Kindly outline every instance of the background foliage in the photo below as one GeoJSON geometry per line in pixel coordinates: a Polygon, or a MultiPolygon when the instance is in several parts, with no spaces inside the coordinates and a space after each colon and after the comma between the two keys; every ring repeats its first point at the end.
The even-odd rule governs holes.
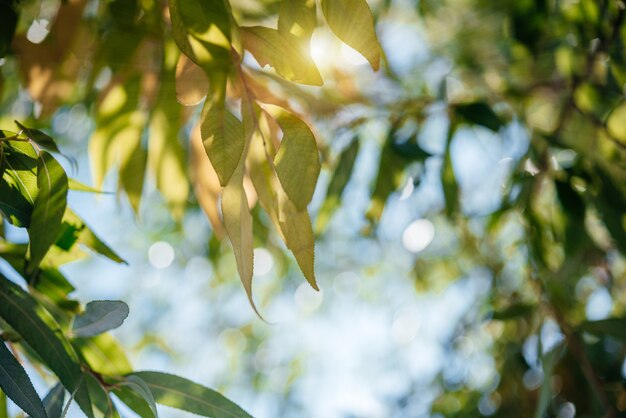
{"type": "MultiPolygon", "coordinates": [[[[319,288],[313,267],[325,277],[345,269],[332,281],[323,277],[320,287],[347,288],[363,299],[397,306],[397,270],[403,270],[403,306],[417,309],[421,295],[462,290],[447,310],[422,318],[437,328],[438,353],[447,360],[426,374],[419,366],[406,382],[385,397],[382,409],[333,411],[336,416],[621,416],[626,408],[623,370],[626,227],[626,75],[624,3],[610,0],[432,1],[311,1],[26,1],[0,1],[1,149],[2,274],[0,278],[1,378],[3,392],[30,416],[62,416],[66,390],[87,416],[114,416],[123,402],[142,417],[157,415],[156,402],[208,416],[248,416],[243,410],[217,393],[176,376],[154,372],[133,372],[124,350],[107,331],[120,325],[129,312],[121,301],[93,301],[82,308],[62,265],[86,256],[85,248],[121,264],[125,259],[103,242],[65,202],[74,194],[116,191],[122,208],[130,207],[153,238],[181,242],[180,251],[207,256],[213,266],[212,292],[233,282],[236,271],[254,308],[252,285],[256,257],[270,255],[277,263],[273,280],[261,280],[259,314],[282,312],[272,304],[304,276],[312,288],[319,288]],[[199,246],[185,246],[199,207],[211,223],[210,233],[200,232],[199,246]],[[93,188],[71,177],[86,164],[83,149],[88,149],[93,188]],[[42,403],[29,380],[40,373],[51,390],[42,403]],[[351,270],[379,281],[375,288],[348,277],[351,270]]],[[[430,362],[415,334],[414,314],[397,313],[390,334],[407,348],[396,362],[412,370],[415,356],[430,362]]],[[[274,416],[316,415],[293,399],[303,359],[294,355],[286,365],[285,389],[274,416]]],[[[236,321],[228,338],[260,353],[266,327],[236,321]]],[[[264,396],[263,372],[242,371],[256,397],[264,396]]],[[[309,293],[299,286],[295,298],[309,293]]]]}

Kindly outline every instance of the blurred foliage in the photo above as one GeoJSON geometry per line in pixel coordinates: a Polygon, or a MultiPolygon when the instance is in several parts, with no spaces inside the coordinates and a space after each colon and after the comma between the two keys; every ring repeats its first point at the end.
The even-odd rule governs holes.
{"type": "MultiPolygon", "coordinates": [[[[68,189],[90,189],[67,176],[55,157],[71,139],[59,138],[60,148],[46,133],[60,115],[85,108],[91,120],[79,140],[89,133],[88,145],[95,190],[100,190],[110,172],[138,215],[147,182],[153,181],[177,221],[189,210],[200,205],[213,227],[207,254],[217,264],[224,252],[217,239],[230,238],[238,271],[252,305],[253,244],[259,241],[278,254],[289,248],[310,285],[317,288],[313,265],[313,237],[324,240],[336,210],[352,203],[342,201],[369,143],[378,150],[362,234],[376,237],[388,206],[406,191],[417,194],[429,176],[436,176],[441,202],[414,212],[448,233],[447,244],[416,256],[413,272],[416,291],[437,288],[479,269],[490,277],[490,287],[477,314],[463,318],[444,350],[451,359],[462,357],[471,339],[486,339],[498,374],[484,385],[442,370],[431,412],[445,416],[569,416],[626,417],[626,393],[623,371],[626,343],[626,111],[625,4],[620,0],[471,0],[371,1],[371,12],[364,1],[298,0],[271,1],[113,0],[22,1],[2,0],[0,4],[0,127],[16,131],[0,131],[0,207],[4,221],[29,230],[29,245],[0,240],[0,254],[26,281],[28,293],[2,276],[0,295],[18,304],[60,350],[51,353],[8,304],[0,305],[2,335],[14,354],[20,352],[34,364],[45,363],[88,415],[92,405],[105,415],[110,391],[142,416],[152,416],[151,403],[160,402],[209,415],[209,408],[160,391],[164,380],[210,398],[214,393],[179,378],[152,372],[132,373],[122,351],[106,334],[76,338],[70,332],[71,319],[82,311],[79,303],[69,298],[73,288],[57,267],[81,256],[84,246],[117,262],[124,261],[64,205],[68,189]],[[468,135],[485,135],[513,148],[512,130],[522,131],[528,145],[509,159],[503,187],[491,190],[497,203],[478,211],[471,205],[474,190],[461,174],[462,156],[454,152],[468,135]],[[325,27],[363,56],[377,73],[359,74],[341,63],[324,69],[311,59],[313,36],[325,27]],[[407,44],[422,44],[427,57],[402,70],[392,60],[405,45],[384,43],[386,29],[409,22],[418,29],[407,44]],[[607,319],[590,318],[586,309],[594,292],[607,291],[613,304],[607,319]],[[321,170],[329,179],[313,228],[308,209],[321,170]],[[103,364],[94,347],[105,347],[115,354],[116,364],[103,364]],[[372,119],[381,124],[383,135],[368,135],[372,119]],[[428,126],[442,124],[445,132],[437,137],[428,126]]],[[[53,396],[32,407],[18,399],[34,399],[27,384],[20,395],[3,390],[27,412],[55,409],[53,396]]],[[[415,393],[408,393],[396,401],[401,412],[415,393]]],[[[17,362],[11,364],[22,382],[24,377],[17,362]]]]}

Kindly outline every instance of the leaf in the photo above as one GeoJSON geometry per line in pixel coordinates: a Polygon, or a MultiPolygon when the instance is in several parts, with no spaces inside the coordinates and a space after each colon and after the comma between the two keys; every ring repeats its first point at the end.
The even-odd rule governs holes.
{"type": "Polygon", "coordinates": [[[288,34],[302,39],[307,42],[309,42],[317,24],[316,3],[314,0],[282,0],[280,4],[278,24],[278,31],[284,34],[288,34]]]}
{"type": "Polygon", "coordinates": [[[340,204],[342,194],[351,177],[356,159],[359,151],[359,141],[356,137],[350,145],[343,150],[339,157],[339,161],[333,171],[333,174],[329,183],[324,202],[317,215],[316,224],[316,230],[321,231],[325,230],[333,214],[340,204]]]}
{"type": "Polygon", "coordinates": [[[241,27],[240,30],[244,47],[253,55],[261,67],[268,65],[272,66],[280,76],[291,81],[303,84],[318,86],[323,85],[323,80],[317,68],[310,55],[308,48],[302,43],[300,39],[288,33],[282,33],[275,29],[259,26],[241,27]]]}
{"type": "Polygon", "coordinates": [[[46,366],[56,374],[66,389],[71,392],[76,391],[76,399],[83,412],[90,418],[94,418],[88,392],[84,385],[79,386],[83,379],[76,355],[68,341],[64,338],[59,326],[47,311],[43,310],[31,296],[0,274],[0,317],[12,327],[40,357],[46,366]]]}
{"type": "Polygon", "coordinates": [[[26,372],[19,362],[14,357],[4,343],[0,341],[0,388],[16,405],[33,418],[46,418],[46,411],[26,372]]]}
{"type": "Polygon", "coordinates": [[[120,385],[116,385],[113,389],[113,391],[118,398],[141,418],[150,418],[154,415],[150,407],[146,401],[137,393],[128,386],[120,385]]]}
{"type": "Polygon", "coordinates": [[[232,64],[230,55],[231,43],[231,25],[232,17],[227,3],[223,0],[208,0],[199,2],[195,0],[169,0],[170,13],[172,24],[172,32],[174,39],[181,50],[194,62],[206,70],[213,69],[228,70],[232,64]]]}
{"type": "Polygon", "coordinates": [[[451,125],[449,128],[445,151],[441,171],[441,179],[445,201],[445,210],[448,217],[450,218],[459,211],[459,190],[451,159],[451,145],[456,127],[451,125]]]}
{"type": "Polygon", "coordinates": [[[223,189],[221,202],[222,208],[222,215],[225,228],[233,248],[237,264],[238,272],[250,303],[256,313],[260,315],[257,310],[252,297],[253,259],[253,220],[249,210],[247,196],[243,186],[244,165],[243,160],[227,185],[223,189]]]}
{"type": "Polygon", "coordinates": [[[9,51],[18,21],[18,14],[14,7],[12,2],[2,2],[0,5],[0,58],[3,58],[7,53],[9,51]]]}
{"type": "MultiPolygon", "coordinates": [[[[30,225],[33,206],[38,193],[37,178],[37,155],[32,146],[24,142],[15,142],[11,144],[3,143],[3,161],[5,168],[0,184],[0,210],[5,218],[12,224],[21,227],[26,227],[30,225]]],[[[4,137],[6,132],[1,132],[4,137]]]]}
{"type": "Polygon", "coordinates": [[[209,90],[209,81],[205,72],[185,55],[181,54],[177,63],[175,76],[176,82],[176,98],[179,103],[185,106],[194,106],[200,103],[206,97],[209,90]]]}
{"type": "Polygon", "coordinates": [[[31,222],[28,232],[30,238],[29,249],[30,257],[26,269],[27,273],[32,273],[39,265],[52,245],[56,240],[61,229],[62,220],[66,205],[68,189],[68,180],[63,168],[49,153],[42,151],[38,160],[37,183],[39,190],[34,203],[31,222]]]}
{"type": "Polygon", "coordinates": [[[626,225],[624,222],[624,213],[626,213],[626,198],[618,186],[604,169],[599,168],[595,171],[599,179],[598,189],[598,193],[594,201],[594,203],[600,214],[617,248],[622,254],[626,254],[626,225]]]}
{"type": "Polygon", "coordinates": [[[93,406],[96,411],[96,416],[106,418],[113,417],[119,417],[110,397],[108,390],[105,390],[102,383],[91,373],[86,372],[84,375],[86,385],[89,391],[93,406]]]}
{"type": "Polygon", "coordinates": [[[375,30],[374,20],[370,8],[365,0],[322,0],[321,5],[324,16],[330,28],[341,40],[364,56],[369,62],[374,71],[378,70],[380,61],[381,49],[375,30]]]}
{"type": "Polygon", "coordinates": [[[181,377],[169,374],[157,372],[144,371],[131,374],[142,379],[150,389],[157,403],[186,411],[202,416],[216,418],[251,418],[251,416],[240,407],[217,392],[181,377]]]}
{"type": "Polygon", "coordinates": [[[566,348],[564,343],[553,348],[550,352],[546,353],[542,356],[543,382],[539,392],[539,398],[535,413],[535,418],[543,418],[548,407],[552,396],[551,378],[554,369],[566,348]]]}
{"type": "Polygon", "coordinates": [[[242,122],[220,104],[212,104],[202,119],[201,130],[202,138],[206,153],[219,178],[221,186],[226,186],[238,165],[244,152],[245,142],[243,127],[242,122]]]}
{"type": "Polygon", "coordinates": [[[221,187],[219,179],[207,155],[203,145],[199,125],[196,125],[192,130],[190,142],[191,166],[191,179],[194,186],[194,192],[199,204],[209,219],[214,235],[220,240],[225,234],[224,226],[220,217],[220,211],[218,202],[221,191],[221,187]]]}
{"type": "Polygon", "coordinates": [[[75,179],[69,178],[68,181],[68,189],[75,191],[92,193],[101,194],[109,194],[112,192],[107,192],[90,186],[83,183],[75,179]]]}
{"type": "Polygon", "coordinates": [[[607,319],[592,321],[586,321],[577,326],[578,331],[587,332],[600,335],[607,335],[622,340],[626,340],[626,318],[607,318],[607,319]]]}
{"type": "Polygon", "coordinates": [[[57,146],[53,138],[41,131],[36,129],[26,127],[17,121],[14,121],[19,128],[24,132],[22,133],[43,148],[47,149],[50,151],[60,153],[60,151],[57,146]]]}
{"type": "Polygon", "coordinates": [[[72,330],[73,337],[87,337],[94,336],[118,327],[120,327],[129,314],[129,309],[127,304],[121,301],[110,301],[105,300],[101,301],[92,301],[87,304],[84,312],[74,318],[72,330]]]}
{"type": "Polygon", "coordinates": [[[111,334],[106,333],[88,338],[76,338],[72,340],[72,344],[92,370],[98,373],[110,376],[120,376],[131,372],[132,368],[127,358],[124,350],[111,334]]]}
{"type": "Polygon", "coordinates": [[[500,117],[494,112],[490,106],[483,102],[473,102],[475,103],[458,104],[453,107],[456,114],[460,116],[468,123],[482,126],[496,132],[505,124],[500,117]]]}
{"type": "Polygon", "coordinates": [[[491,319],[505,321],[505,320],[516,319],[527,315],[535,311],[536,305],[524,303],[516,303],[501,310],[495,311],[491,314],[491,319]]]}
{"type": "Polygon", "coordinates": [[[283,137],[274,161],[278,178],[289,199],[293,202],[298,210],[305,210],[312,198],[321,168],[316,140],[308,125],[295,116],[284,112],[277,120],[283,132],[283,137]]]}
{"type": "Polygon", "coordinates": [[[155,400],[150,388],[142,378],[132,374],[127,376],[121,385],[126,386],[130,388],[142,398],[147,404],[150,409],[151,413],[154,418],[157,418],[158,416],[155,400]]]}
{"type": "Polygon", "coordinates": [[[62,411],[65,395],[65,389],[62,384],[58,383],[52,388],[51,388],[47,395],[44,397],[43,402],[46,412],[48,418],[60,418],[62,411]]]}

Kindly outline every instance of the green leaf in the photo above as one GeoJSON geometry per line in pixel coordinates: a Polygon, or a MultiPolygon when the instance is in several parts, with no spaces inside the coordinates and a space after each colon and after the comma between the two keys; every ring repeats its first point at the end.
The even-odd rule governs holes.
{"type": "Polygon", "coordinates": [[[288,34],[302,39],[307,42],[310,41],[312,34],[316,27],[317,23],[316,4],[315,0],[284,0],[280,2],[278,25],[278,31],[284,34],[288,34]]]}
{"type": "Polygon", "coordinates": [[[475,103],[458,104],[453,107],[457,115],[458,115],[468,123],[482,126],[496,132],[505,124],[500,117],[494,112],[490,106],[483,102],[473,102],[475,103]]]}
{"type": "Polygon", "coordinates": [[[321,86],[324,81],[310,55],[308,45],[290,33],[284,33],[275,29],[259,26],[240,28],[243,45],[254,57],[261,67],[269,65],[273,67],[279,75],[290,81],[308,85],[321,86]]]}
{"type": "Polygon", "coordinates": [[[72,335],[75,337],[91,337],[121,326],[124,321],[127,317],[129,313],[129,309],[127,304],[121,301],[92,301],[87,304],[85,311],[81,314],[75,317],[72,329],[72,335]]]}
{"type": "Polygon", "coordinates": [[[0,418],[9,418],[8,411],[7,397],[6,396],[2,390],[0,390],[0,418]]]}
{"type": "Polygon", "coordinates": [[[93,418],[89,396],[85,385],[79,386],[83,379],[76,355],[68,341],[64,338],[59,326],[50,315],[27,293],[0,274],[0,317],[12,327],[40,357],[43,361],[59,378],[67,390],[71,392],[76,391],[76,400],[83,411],[89,418],[93,418]]]}
{"type": "Polygon", "coordinates": [[[97,416],[105,418],[114,417],[119,417],[110,397],[108,390],[106,390],[102,383],[91,373],[85,372],[84,376],[86,385],[89,391],[90,397],[97,416]]]}
{"type": "Polygon", "coordinates": [[[106,333],[89,338],[76,338],[72,340],[72,344],[85,362],[89,365],[90,369],[98,373],[109,376],[120,376],[131,372],[132,368],[124,350],[111,334],[106,333]]]}
{"type": "Polygon", "coordinates": [[[51,388],[47,395],[44,397],[43,402],[48,418],[60,418],[62,411],[65,395],[65,389],[62,384],[58,383],[52,388],[51,388]]]}
{"type": "Polygon", "coordinates": [[[34,203],[31,222],[28,231],[30,239],[29,247],[30,257],[26,269],[29,274],[35,271],[58,236],[61,229],[62,220],[66,205],[68,189],[68,181],[64,169],[49,153],[42,151],[38,160],[37,183],[39,191],[34,203]]]}
{"type": "Polygon", "coordinates": [[[136,375],[131,374],[127,376],[124,381],[119,384],[127,386],[141,397],[147,404],[151,412],[151,417],[158,418],[158,414],[154,397],[150,388],[145,381],[136,375]]]}
{"type": "Polygon", "coordinates": [[[235,173],[230,179],[229,183],[223,189],[221,202],[222,208],[222,215],[225,228],[233,248],[239,274],[250,303],[256,313],[260,316],[253,300],[252,293],[253,263],[253,220],[249,210],[247,197],[243,185],[244,165],[242,161],[235,173]]]}
{"type": "Polygon", "coordinates": [[[7,53],[9,51],[18,21],[18,16],[17,12],[10,1],[0,3],[0,58],[3,58],[7,53]]]}
{"type": "Polygon", "coordinates": [[[445,201],[445,210],[448,217],[451,217],[459,211],[459,189],[453,167],[451,156],[451,144],[453,139],[456,126],[452,125],[449,128],[448,134],[441,172],[441,179],[445,201]]]}
{"type": "Polygon", "coordinates": [[[514,319],[525,316],[535,311],[537,307],[536,305],[524,303],[515,303],[508,307],[501,310],[495,311],[492,313],[491,318],[494,320],[500,320],[502,321],[507,320],[514,319]]]}
{"type": "Polygon", "coordinates": [[[324,202],[317,215],[316,224],[316,230],[321,231],[325,230],[327,225],[336,209],[340,206],[341,197],[346,186],[351,176],[359,149],[359,141],[356,137],[349,146],[341,153],[337,165],[333,171],[333,175],[329,184],[324,202]]]}
{"type": "Polygon", "coordinates": [[[604,169],[599,167],[596,171],[598,178],[598,193],[594,201],[594,203],[602,217],[602,219],[610,233],[617,248],[622,254],[626,254],[626,224],[624,221],[624,215],[626,212],[626,197],[618,185],[604,169]]]}
{"type": "Polygon", "coordinates": [[[587,332],[600,335],[607,335],[622,340],[626,340],[626,318],[607,318],[607,319],[592,321],[586,321],[581,323],[577,328],[578,331],[587,332]]]}
{"type": "Polygon", "coordinates": [[[222,186],[226,186],[238,165],[242,157],[245,146],[245,140],[243,126],[240,120],[227,110],[221,104],[217,103],[210,106],[202,120],[201,129],[202,138],[205,149],[210,161],[218,176],[222,186]]]}
{"type": "Polygon", "coordinates": [[[169,374],[157,372],[144,371],[131,374],[142,379],[150,389],[157,403],[186,411],[202,416],[216,418],[252,418],[249,414],[233,402],[229,400],[217,392],[181,377],[169,374]]]}
{"type": "Polygon", "coordinates": [[[324,16],[331,30],[345,43],[357,51],[367,59],[374,70],[378,70],[380,61],[381,49],[375,30],[374,20],[370,8],[365,0],[322,0],[321,5],[324,16]]]}
{"type": "Polygon", "coordinates": [[[169,0],[170,14],[172,22],[172,32],[174,39],[181,50],[194,62],[205,69],[213,69],[227,70],[232,64],[230,53],[231,45],[231,24],[232,18],[228,4],[223,0],[208,0],[204,1],[188,0],[169,0]]]}
{"type": "Polygon", "coordinates": [[[141,418],[152,418],[154,415],[150,407],[146,401],[138,394],[128,386],[116,385],[113,389],[113,391],[118,398],[141,418]]]}
{"type": "Polygon", "coordinates": [[[321,167],[317,145],[315,138],[307,124],[295,116],[285,112],[279,116],[277,120],[283,132],[283,137],[274,161],[278,178],[288,197],[300,211],[305,210],[313,195],[321,167]]]}
{"type": "Polygon", "coordinates": [[[68,187],[70,190],[82,192],[101,194],[109,194],[112,192],[107,192],[90,186],[79,181],[75,179],[69,178],[68,181],[68,187]]]}
{"type": "Polygon", "coordinates": [[[14,142],[10,144],[6,143],[2,143],[3,155],[3,164],[5,168],[0,184],[0,210],[5,218],[12,224],[21,227],[29,227],[31,220],[33,206],[38,193],[37,178],[37,155],[32,146],[25,142],[14,142]]]}
{"type": "Polygon", "coordinates": [[[0,387],[5,394],[19,407],[33,418],[46,418],[46,411],[26,372],[21,365],[15,358],[3,342],[0,342],[0,387]]]}
{"type": "Polygon", "coordinates": [[[57,146],[53,138],[41,131],[33,128],[26,127],[19,122],[18,121],[14,121],[21,130],[24,135],[36,143],[41,147],[46,149],[50,151],[60,153],[60,151],[57,146]]]}

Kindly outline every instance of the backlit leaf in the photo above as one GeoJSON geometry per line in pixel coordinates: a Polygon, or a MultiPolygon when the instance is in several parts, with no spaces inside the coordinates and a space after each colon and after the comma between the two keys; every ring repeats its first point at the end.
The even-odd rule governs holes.
{"type": "Polygon", "coordinates": [[[313,195],[321,167],[317,145],[315,138],[308,125],[295,116],[284,112],[277,120],[283,132],[283,137],[276,155],[274,162],[277,174],[283,188],[290,199],[298,210],[305,210],[313,195]]]}
{"type": "Polygon", "coordinates": [[[59,378],[61,382],[68,391],[75,392],[75,399],[88,418],[93,418],[89,394],[85,385],[81,385],[83,378],[76,354],[69,343],[63,336],[59,326],[50,315],[27,293],[0,274],[0,317],[5,321],[21,336],[43,361],[59,378]]]}
{"type": "Polygon", "coordinates": [[[105,333],[89,338],[76,338],[71,341],[73,345],[93,371],[106,375],[119,376],[130,372],[132,369],[124,350],[111,334],[105,333]]]}
{"type": "Polygon", "coordinates": [[[321,86],[323,81],[315,64],[311,58],[308,50],[298,38],[288,33],[282,33],[275,29],[259,26],[240,28],[244,47],[249,50],[262,67],[269,65],[273,67],[279,75],[288,80],[303,84],[321,86]]]}
{"type": "Polygon", "coordinates": [[[176,67],[176,98],[179,103],[186,106],[193,106],[199,104],[206,96],[209,89],[209,82],[207,76],[202,68],[195,64],[185,55],[181,54],[176,67]]]}
{"type": "Polygon", "coordinates": [[[66,207],[68,188],[68,181],[63,167],[48,153],[42,150],[38,160],[37,183],[39,191],[34,203],[31,222],[28,231],[30,239],[29,248],[30,257],[26,272],[32,273],[39,265],[52,245],[56,240],[60,232],[63,215],[66,207]]]}
{"type": "Polygon", "coordinates": [[[375,71],[379,69],[380,56],[381,50],[375,30],[374,20],[370,8],[365,0],[322,0],[321,5],[324,16],[330,28],[341,40],[364,56],[375,71]]]}
{"type": "Polygon", "coordinates": [[[17,121],[14,121],[17,125],[22,131],[23,135],[29,138],[43,148],[47,149],[54,152],[61,153],[57,146],[53,138],[41,131],[36,129],[26,127],[17,121]]]}
{"type": "Polygon", "coordinates": [[[307,42],[310,41],[312,34],[316,27],[317,23],[316,4],[315,0],[283,0],[280,4],[278,24],[278,29],[280,33],[290,34],[307,42]]]}
{"type": "Polygon", "coordinates": [[[240,407],[217,392],[202,386],[186,379],[173,375],[164,373],[144,371],[146,372],[136,372],[132,374],[142,379],[150,389],[154,396],[156,402],[171,407],[187,411],[202,416],[216,418],[252,418],[249,414],[240,407]]]}
{"type": "Polygon", "coordinates": [[[74,318],[72,330],[73,337],[88,337],[93,336],[120,327],[129,314],[129,309],[126,303],[119,301],[92,301],[87,304],[84,312],[74,318]]]}
{"type": "Polygon", "coordinates": [[[451,217],[459,211],[459,190],[452,163],[451,152],[451,145],[456,126],[451,126],[449,129],[441,171],[441,179],[445,201],[445,210],[448,217],[451,217]]]}
{"type": "Polygon", "coordinates": [[[29,377],[24,369],[11,353],[4,342],[0,342],[0,389],[19,407],[33,418],[46,418],[46,412],[40,398],[35,390],[29,377]]]}
{"type": "Polygon", "coordinates": [[[242,122],[220,104],[215,104],[210,106],[203,118],[201,126],[201,133],[204,146],[210,161],[218,176],[222,186],[226,186],[238,165],[241,159],[245,145],[245,141],[242,122]]]}
{"type": "MultiPolygon", "coordinates": [[[[4,143],[2,147],[3,151],[2,155],[5,169],[0,182],[0,210],[5,218],[14,225],[21,227],[26,227],[30,225],[33,206],[39,190],[37,184],[37,155],[32,146],[24,142],[14,142],[10,144],[4,143]]],[[[6,130],[1,135],[7,135],[6,130]]]]}

